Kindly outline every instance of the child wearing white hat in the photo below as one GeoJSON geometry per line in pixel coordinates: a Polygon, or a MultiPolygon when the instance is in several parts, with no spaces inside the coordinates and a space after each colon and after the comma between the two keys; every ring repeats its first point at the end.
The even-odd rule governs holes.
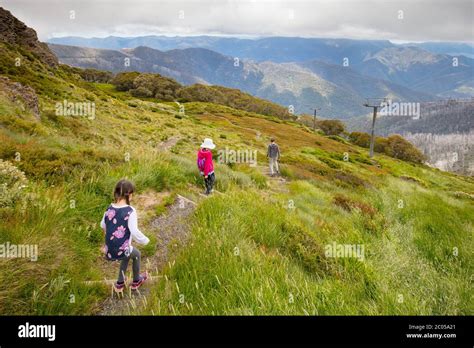
{"type": "Polygon", "coordinates": [[[197,155],[197,164],[200,172],[204,177],[206,189],[205,193],[208,195],[213,192],[213,187],[215,180],[214,168],[213,163],[212,154],[211,150],[215,148],[216,146],[210,138],[205,138],[197,155]]]}

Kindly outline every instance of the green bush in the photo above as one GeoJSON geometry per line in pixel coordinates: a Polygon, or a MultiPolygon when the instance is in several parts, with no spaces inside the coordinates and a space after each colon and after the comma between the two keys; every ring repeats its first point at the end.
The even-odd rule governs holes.
{"type": "Polygon", "coordinates": [[[387,153],[388,143],[388,139],[381,137],[377,137],[375,138],[374,147],[374,151],[380,153],[387,153]]]}
{"type": "Polygon", "coordinates": [[[135,78],[139,76],[141,74],[137,72],[121,72],[123,73],[118,73],[111,81],[112,84],[116,87],[117,91],[127,91],[133,88],[134,88],[134,82],[135,78]]]}
{"type": "Polygon", "coordinates": [[[139,75],[134,79],[133,83],[134,89],[130,91],[133,95],[137,96],[146,97],[152,96],[158,99],[165,101],[172,101],[176,99],[176,94],[178,89],[181,88],[181,85],[172,79],[164,77],[158,74],[145,73],[139,75]]]}
{"type": "Polygon", "coordinates": [[[385,153],[390,156],[396,158],[410,162],[421,163],[425,160],[425,156],[412,144],[408,141],[399,135],[390,135],[387,140],[387,145],[385,149],[385,153]]]}
{"type": "Polygon", "coordinates": [[[98,70],[94,69],[80,69],[78,72],[81,77],[86,81],[90,82],[103,83],[107,83],[112,79],[113,75],[111,72],[98,70]]]}
{"type": "Polygon", "coordinates": [[[345,130],[345,126],[341,121],[337,120],[322,120],[317,122],[316,124],[318,128],[319,128],[323,131],[325,135],[338,135],[344,132],[345,130]]]}
{"type": "Polygon", "coordinates": [[[233,89],[220,86],[207,86],[199,84],[194,84],[194,85],[180,89],[178,93],[179,100],[186,102],[196,101],[203,102],[209,102],[223,105],[238,109],[270,116],[275,116],[284,119],[294,119],[294,117],[290,115],[287,109],[281,106],[263,99],[257,98],[249,94],[243,92],[237,89],[233,89]]]}
{"type": "Polygon", "coordinates": [[[153,93],[148,89],[142,86],[139,86],[139,87],[132,89],[129,91],[132,96],[137,97],[152,97],[153,95],[153,93]]]}
{"type": "MultiPolygon", "coordinates": [[[[374,145],[374,152],[383,153],[394,158],[397,158],[406,161],[417,163],[421,163],[425,160],[425,156],[412,144],[401,136],[399,135],[392,135],[387,138],[381,137],[376,137],[374,145]]],[[[349,135],[350,142],[362,147],[369,148],[370,146],[370,135],[362,132],[354,132],[349,135]]]]}
{"type": "Polygon", "coordinates": [[[349,136],[350,141],[356,145],[361,146],[359,147],[369,148],[370,144],[370,136],[368,133],[360,132],[351,132],[349,136]]]}

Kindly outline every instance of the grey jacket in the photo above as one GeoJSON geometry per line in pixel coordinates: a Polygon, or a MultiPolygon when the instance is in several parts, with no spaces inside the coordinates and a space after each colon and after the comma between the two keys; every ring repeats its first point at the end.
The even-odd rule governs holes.
{"type": "Polygon", "coordinates": [[[277,160],[280,156],[280,151],[278,146],[276,143],[272,143],[268,145],[267,156],[267,157],[275,159],[276,158],[277,160]]]}

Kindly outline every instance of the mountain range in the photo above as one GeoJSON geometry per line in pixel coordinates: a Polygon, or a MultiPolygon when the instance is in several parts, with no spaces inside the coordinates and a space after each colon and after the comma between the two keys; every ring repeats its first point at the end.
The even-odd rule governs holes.
{"type": "Polygon", "coordinates": [[[364,60],[368,54],[373,54],[385,48],[402,47],[418,47],[436,54],[445,54],[453,56],[463,55],[474,59],[474,45],[466,43],[446,42],[430,42],[395,44],[387,40],[360,40],[289,37],[271,37],[251,39],[230,37],[202,36],[151,36],[125,37],[110,36],[102,38],[89,38],[72,36],[52,38],[47,41],[51,43],[74,46],[120,50],[124,48],[135,48],[141,46],[145,46],[161,50],[181,49],[197,47],[209,49],[227,55],[261,61],[269,60],[279,62],[308,61],[316,58],[331,63],[339,64],[342,57],[350,57],[355,64],[364,60]]]}
{"type": "Polygon", "coordinates": [[[133,49],[113,50],[88,48],[51,44],[49,46],[62,62],[69,65],[86,68],[93,68],[115,72],[128,71],[155,72],[175,79],[184,84],[200,83],[205,84],[215,84],[240,89],[259,97],[271,100],[287,107],[292,106],[297,114],[311,113],[315,107],[320,108],[320,114],[328,118],[338,118],[343,119],[366,114],[367,110],[362,106],[366,97],[384,96],[395,100],[425,101],[435,99],[429,92],[416,91],[404,86],[376,76],[370,76],[362,74],[352,67],[346,67],[317,60],[302,62],[281,63],[269,61],[240,60],[203,48],[191,48],[162,51],[142,46],[133,49]]]}
{"type": "Polygon", "coordinates": [[[148,37],[125,38],[114,37],[89,39],[73,37],[50,39],[50,47],[62,62],[74,66],[109,70],[114,72],[132,70],[158,73],[171,77],[184,84],[217,84],[238,89],[278,103],[286,107],[292,106],[296,114],[311,113],[317,107],[323,117],[344,119],[368,114],[368,110],[362,106],[367,97],[386,97],[393,100],[414,101],[426,101],[450,97],[469,97],[474,95],[474,60],[463,55],[454,57],[444,53],[433,53],[434,49],[445,51],[455,50],[469,53],[469,45],[397,45],[385,40],[311,39],[282,37],[255,39],[226,38],[209,36],[181,37],[147,36],[148,37]]]}

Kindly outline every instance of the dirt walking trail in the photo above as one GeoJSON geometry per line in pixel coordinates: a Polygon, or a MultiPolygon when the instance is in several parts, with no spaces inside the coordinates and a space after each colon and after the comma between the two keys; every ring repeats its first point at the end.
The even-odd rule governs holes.
{"type": "MultiPolygon", "coordinates": [[[[167,263],[173,262],[175,254],[187,241],[190,235],[190,218],[195,208],[195,203],[183,197],[178,195],[173,203],[167,207],[166,211],[159,216],[149,217],[155,210],[156,206],[160,204],[165,195],[152,192],[148,192],[142,195],[138,195],[135,200],[142,203],[137,204],[137,210],[144,216],[145,224],[141,224],[141,229],[155,244],[155,252],[150,256],[142,256],[141,265],[141,272],[147,271],[149,275],[147,282],[137,291],[132,291],[128,286],[123,293],[123,297],[119,297],[113,293],[113,284],[116,280],[119,264],[115,262],[104,261],[102,266],[107,279],[105,283],[110,289],[110,296],[102,303],[99,315],[125,315],[129,314],[138,307],[145,305],[153,283],[161,280],[160,273],[167,263]]],[[[127,271],[127,284],[132,280],[131,270],[132,261],[130,261],[127,271]]],[[[139,249],[141,245],[136,245],[139,249]]]]}
{"type": "MultiPolygon", "coordinates": [[[[101,258],[97,264],[103,275],[103,280],[85,282],[91,285],[106,285],[110,290],[110,295],[100,306],[98,315],[127,315],[145,305],[153,284],[161,280],[161,273],[166,264],[174,262],[175,252],[185,245],[190,236],[191,228],[191,218],[197,204],[189,199],[180,195],[171,196],[170,192],[157,192],[149,190],[134,197],[134,203],[139,215],[139,226],[143,233],[150,238],[150,243],[155,243],[153,255],[144,256],[142,250],[141,272],[147,271],[149,276],[147,281],[138,291],[132,291],[128,285],[120,298],[113,291],[113,285],[117,278],[119,267],[119,262],[111,262],[101,258]],[[165,207],[165,211],[157,215],[157,208],[169,201],[173,202],[165,207]]],[[[173,137],[160,144],[160,150],[169,151],[179,141],[179,137],[173,137]]],[[[129,284],[132,278],[131,272],[132,264],[131,259],[127,268],[126,283],[129,284]]],[[[135,245],[140,250],[144,249],[139,245],[135,245]]]]}
{"type": "MultiPolygon", "coordinates": [[[[162,206],[164,201],[170,201],[170,192],[164,192],[147,191],[134,198],[136,208],[139,214],[139,225],[141,229],[155,244],[155,251],[152,255],[142,256],[141,265],[141,272],[147,271],[149,275],[147,282],[137,291],[132,291],[129,286],[123,291],[123,296],[119,298],[112,290],[118,274],[119,263],[107,261],[103,258],[98,261],[98,265],[104,276],[103,280],[85,282],[93,285],[98,283],[109,287],[110,295],[100,306],[99,315],[128,315],[139,310],[147,304],[147,300],[154,283],[161,281],[161,272],[166,265],[174,262],[176,254],[188,241],[191,231],[191,218],[196,207],[197,203],[181,195],[176,195],[172,203],[168,205],[163,213],[157,215],[157,207],[162,206]]],[[[268,193],[279,193],[288,192],[287,180],[280,176],[270,176],[269,165],[258,165],[258,170],[268,178],[268,193]]],[[[174,137],[161,144],[163,151],[168,151],[176,144],[179,139],[174,137]]],[[[130,261],[127,271],[127,284],[131,279],[132,261],[130,261]]],[[[214,191],[218,194],[226,194],[214,191]]],[[[135,245],[140,249],[140,245],[135,245]]]]}
{"type": "MultiPolygon", "coordinates": [[[[270,174],[270,170],[268,162],[264,164],[259,164],[257,167],[258,170],[267,177],[268,190],[270,194],[271,193],[275,194],[282,193],[288,193],[289,191],[287,186],[288,182],[286,179],[279,174],[272,176],[270,174]]],[[[281,169],[281,165],[280,163],[280,167],[281,169]]]]}

